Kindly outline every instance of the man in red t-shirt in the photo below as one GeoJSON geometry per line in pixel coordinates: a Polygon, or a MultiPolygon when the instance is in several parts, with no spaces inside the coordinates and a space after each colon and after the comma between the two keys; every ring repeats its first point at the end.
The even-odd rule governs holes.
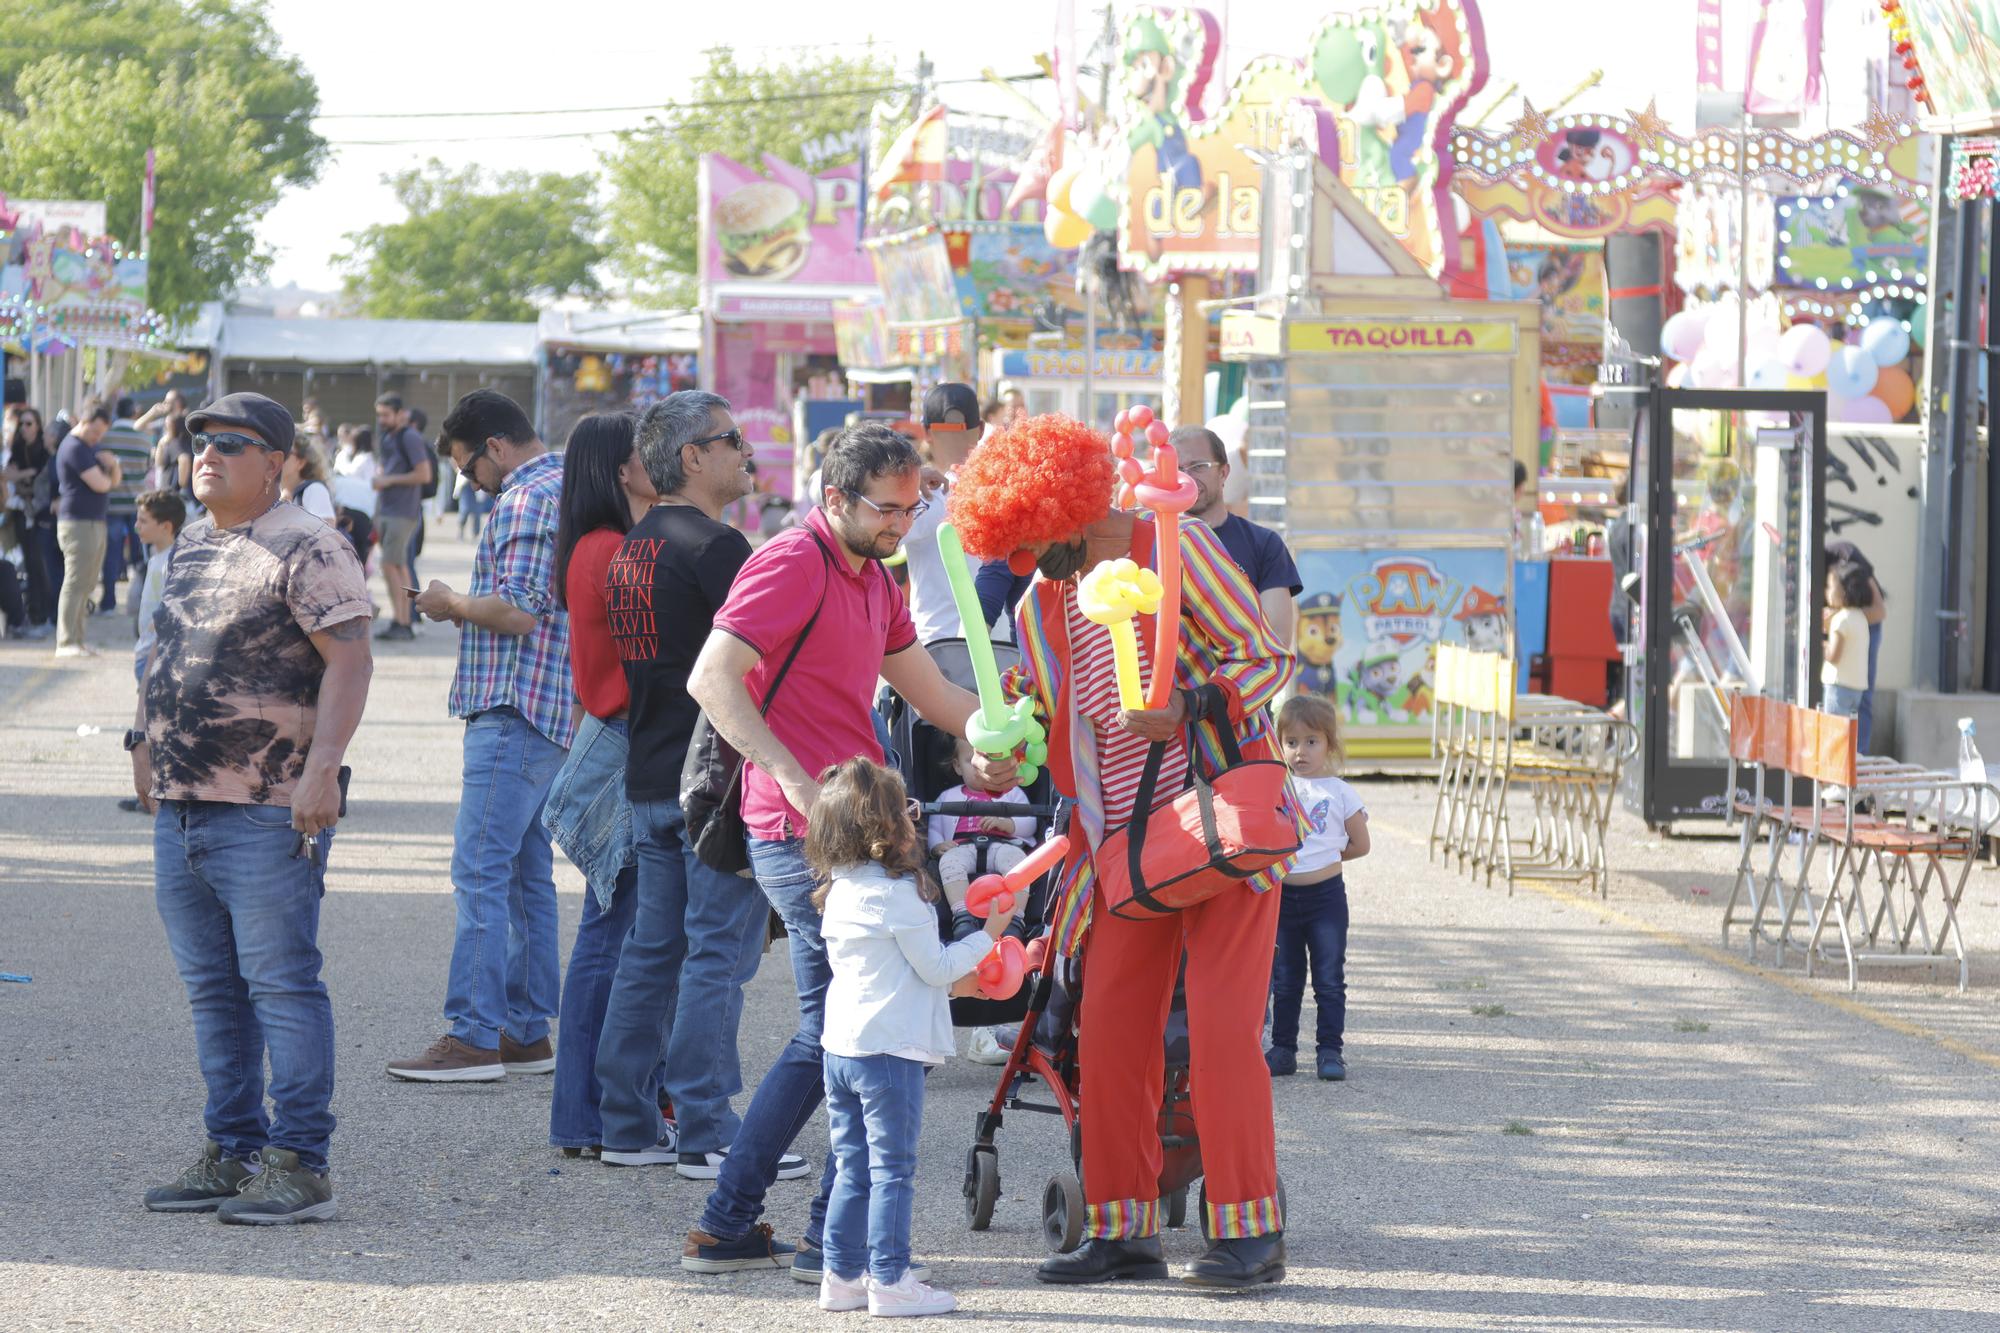
{"type": "MultiPolygon", "coordinates": [[[[830,1156],[799,1248],[777,1242],[757,1220],[781,1155],[823,1098],[820,1036],[831,973],[810,894],[816,885],[802,855],[808,815],[818,795],[818,775],[856,754],[883,761],[871,710],[878,676],[934,727],[962,737],[978,697],[946,680],[918,639],[901,591],[879,562],[895,552],[926,505],[920,481],[921,459],[908,439],[880,421],[843,428],[823,460],[822,502],[801,525],[767,542],[742,566],[689,677],[688,690],[718,730],[746,759],[742,810],[756,882],[786,924],[799,998],[800,1027],[758,1087],[697,1227],[688,1234],[681,1263],[688,1272],[720,1272],[790,1265],[798,1276],[819,1277],[819,1245],[834,1165],[830,1156]]],[[[1015,762],[978,757],[984,787],[1005,792],[1015,784],[1015,762]]]]}

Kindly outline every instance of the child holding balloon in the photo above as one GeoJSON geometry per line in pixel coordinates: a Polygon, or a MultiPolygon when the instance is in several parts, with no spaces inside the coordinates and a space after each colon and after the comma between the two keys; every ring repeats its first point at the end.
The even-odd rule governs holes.
{"type": "Polygon", "coordinates": [[[916,811],[898,774],[859,756],[827,770],[808,822],[804,858],[824,886],[814,895],[831,972],[821,1042],[830,1139],[836,1170],[825,1221],[820,1308],[831,1311],[868,1309],[874,1315],[937,1315],[957,1308],[953,1295],[914,1280],[908,1271],[910,1229],[925,1072],[954,1054],[954,1039],[947,994],[979,968],[1012,919],[1011,900],[992,903],[982,932],[952,943],[940,941],[916,811]]]}

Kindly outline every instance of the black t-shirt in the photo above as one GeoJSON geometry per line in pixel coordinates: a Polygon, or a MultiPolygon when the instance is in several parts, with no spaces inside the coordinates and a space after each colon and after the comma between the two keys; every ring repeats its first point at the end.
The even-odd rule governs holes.
{"type": "Polygon", "coordinates": [[[1303,588],[1293,557],[1283,539],[1276,532],[1231,514],[1214,531],[1226,551],[1244,572],[1259,593],[1268,589],[1283,588],[1296,597],[1303,588]]]}
{"type": "Polygon", "coordinates": [[[630,531],[607,568],[607,617],[610,633],[626,675],[629,690],[627,792],[630,800],[678,800],[681,770],[699,710],[687,690],[690,671],[737,574],[752,551],[744,535],[688,504],[655,505],[630,531]]]}

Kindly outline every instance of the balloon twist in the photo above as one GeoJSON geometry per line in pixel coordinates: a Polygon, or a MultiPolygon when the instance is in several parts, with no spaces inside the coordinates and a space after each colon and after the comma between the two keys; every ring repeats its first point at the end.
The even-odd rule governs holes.
{"type": "Polygon", "coordinates": [[[1078,583],[1077,607],[1086,618],[1107,628],[1111,636],[1121,709],[1136,710],[1144,707],[1144,691],[1141,683],[1136,630],[1132,622],[1134,615],[1157,613],[1164,591],[1158,576],[1127,558],[1120,558],[1097,566],[1078,583]]]}
{"type": "Polygon", "coordinates": [[[1042,843],[1006,874],[987,874],[973,880],[966,891],[965,906],[975,917],[986,918],[995,910],[1008,912],[1013,910],[1017,896],[1022,893],[1051,866],[1061,861],[1067,854],[1070,845],[1067,836],[1057,835],[1042,843]]]}

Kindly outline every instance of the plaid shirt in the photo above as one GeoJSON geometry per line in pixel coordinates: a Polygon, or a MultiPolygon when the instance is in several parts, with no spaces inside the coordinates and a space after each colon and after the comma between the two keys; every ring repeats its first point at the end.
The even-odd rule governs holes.
{"type": "Polygon", "coordinates": [[[562,475],[560,456],[547,452],[510,472],[481,534],[469,594],[473,597],[494,595],[538,619],[538,625],[528,636],[505,635],[467,621],[462,628],[449,704],[451,716],[466,718],[494,708],[513,706],[544,736],[566,748],[572,739],[572,692],[568,664],[568,616],[555,602],[553,577],[562,475]]]}

